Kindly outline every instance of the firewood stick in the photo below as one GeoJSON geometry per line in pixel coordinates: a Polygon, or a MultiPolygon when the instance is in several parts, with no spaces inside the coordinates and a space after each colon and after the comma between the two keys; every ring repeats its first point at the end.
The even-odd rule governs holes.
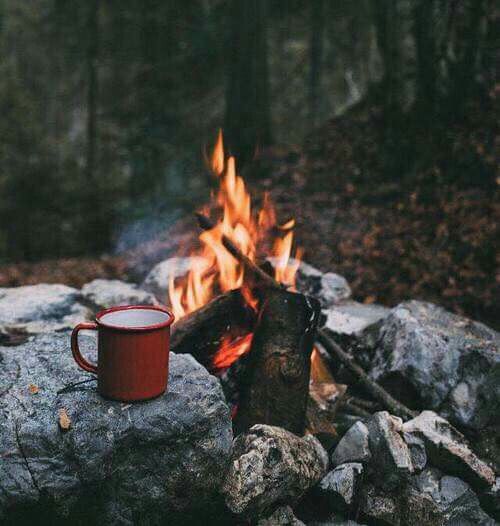
{"type": "Polygon", "coordinates": [[[353,358],[340,347],[323,329],[318,332],[318,340],[325,348],[329,352],[339,359],[362,384],[370,394],[392,413],[406,420],[414,418],[416,413],[394,398],[383,388],[369,377],[365,371],[355,362],[353,358]]]}
{"type": "Polygon", "coordinates": [[[349,401],[353,404],[358,406],[364,409],[369,411],[374,412],[380,409],[380,405],[379,403],[368,400],[363,399],[353,396],[349,396],[349,401]]]}
{"type": "Polygon", "coordinates": [[[340,411],[349,413],[360,417],[364,419],[368,419],[372,416],[369,412],[362,408],[354,404],[348,399],[345,400],[340,403],[340,411]]]}
{"type": "MultiPolygon", "coordinates": [[[[318,340],[325,348],[330,353],[349,369],[349,370],[362,384],[370,394],[392,413],[406,420],[414,418],[417,413],[411,410],[394,398],[383,388],[369,377],[365,371],[355,362],[353,358],[340,347],[323,329],[317,331],[318,340]]],[[[283,288],[283,285],[278,282],[262,270],[252,261],[248,257],[244,255],[237,245],[225,235],[222,235],[222,242],[225,248],[252,273],[262,281],[266,286],[276,288],[283,288]]],[[[196,214],[200,227],[204,230],[208,230],[215,227],[215,223],[209,218],[202,214],[198,213],[196,214]]]]}
{"type": "MultiPolygon", "coordinates": [[[[250,260],[227,235],[223,234],[222,237],[222,244],[230,254],[243,264],[243,266],[253,274],[264,284],[269,287],[282,289],[286,287],[277,281],[250,260]]],[[[210,230],[216,226],[216,225],[211,219],[204,215],[199,213],[196,213],[199,225],[203,230],[210,230]]]]}

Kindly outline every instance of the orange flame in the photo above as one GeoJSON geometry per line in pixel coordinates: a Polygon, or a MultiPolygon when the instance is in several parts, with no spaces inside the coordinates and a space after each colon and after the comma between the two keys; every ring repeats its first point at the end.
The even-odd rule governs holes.
{"type": "Polygon", "coordinates": [[[217,139],[212,156],[211,163],[211,168],[214,174],[221,175],[224,170],[224,155],[223,138],[222,131],[223,130],[219,129],[217,139]]]}
{"type": "Polygon", "coordinates": [[[328,367],[321,356],[320,352],[315,348],[313,348],[311,359],[311,381],[315,383],[325,383],[330,384],[334,383],[334,379],[328,367]]]}
{"type": "Polygon", "coordinates": [[[216,370],[226,369],[236,360],[248,352],[249,352],[253,336],[253,332],[246,335],[232,340],[230,336],[225,337],[213,361],[213,365],[216,370]]]}
{"type": "MultiPolygon", "coordinates": [[[[194,254],[202,257],[193,258],[194,262],[186,278],[177,283],[172,279],[169,284],[169,302],[177,320],[201,307],[219,293],[242,287],[244,283],[245,268],[222,245],[222,236],[226,235],[253,261],[257,260],[258,255],[269,254],[268,246],[273,245],[272,254],[276,259],[275,278],[279,281],[293,287],[301,253],[298,250],[292,260],[294,219],[290,220],[280,227],[277,222],[275,209],[268,195],[264,195],[262,208],[255,213],[252,209],[251,197],[245,186],[244,180],[237,173],[235,157],[225,157],[223,135],[220,129],[209,164],[215,176],[219,177],[219,189],[212,204],[222,210],[222,219],[210,230],[202,232],[199,237],[203,247],[194,254]],[[280,230],[284,231],[281,237],[272,238],[280,230]]],[[[214,369],[226,368],[240,356],[249,351],[252,334],[234,341],[224,341],[214,359],[214,369]]],[[[244,298],[254,308],[256,301],[243,286],[244,298]]]]}
{"type": "MultiPolygon", "coordinates": [[[[177,320],[186,314],[204,305],[218,293],[242,287],[245,269],[222,245],[222,234],[228,236],[252,261],[256,261],[258,253],[268,239],[270,230],[277,226],[275,209],[268,195],[264,196],[263,206],[255,215],[252,211],[251,197],[245,186],[244,180],[237,174],[235,158],[231,156],[225,159],[222,133],[220,129],[210,161],[210,166],[214,174],[220,177],[220,184],[215,201],[222,211],[222,218],[213,229],[201,233],[199,238],[202,243],[202,250],[193,255],[202,257],[193,258],[193,263],[186,279],[177,285],[172,280],[169,284],[169,300],[177,320]]],[[[287,231],[282,238],[276,237],[272,254],[278,261],[275,272],[276,279],[291,286],[294,285],[295,275],[298,268],[300,253],[295,255],[295,260],[291,260],[292,252],[294,219],[279,228],[287,231]]]]}

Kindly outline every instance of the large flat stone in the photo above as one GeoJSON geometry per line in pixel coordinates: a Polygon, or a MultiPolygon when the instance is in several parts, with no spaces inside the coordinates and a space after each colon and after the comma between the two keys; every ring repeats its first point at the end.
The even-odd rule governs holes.
{"type": "Polygon", "coordinates": [[[84,299],[97,310],[105,309],[110,307],[124,305],[153,305],[158,304],[158,301],[152,293],[141,289],[136,285],[118,280],[96,279],[82,286],[81,293],[84,299]]]}
{"type": "Polygon", "coordinates": [[[404,434],[414,435],[424,441],[427,453],[433,465],[448,473],[462,478],[474,488],[480,491],[487,490],[495,483],[495,475],[492,469],[475,455],[472,451],[464,436],[459,432],[444,419],[432,411],[423,411],[419,416],[403,424],[403,430],[404,434]]]}
{"type": "Polygon", "coordinates": [[[55,332],[71,328],[79,322],[90,318],[92,312],[81,303],[82,296],[78,290],[61,284],[39,284],[10,288],[0,288],[0,333],[8,334],[21,331],[30,334],[55,332]]]}
{"type": "MultiPolygon", "coordinates": [[[[164,524],[166,516],[172,521],[199,523],[200,515],[205,519],[210,516],[230,458],[232,435],[230,415],[219,382],[190,356],[171,354],[168,392],[153,401],[131,404],[107,401],[97,395],[95,381],[80,385],[58,394],[65,385],[92,377],[77,368],[71,356],[68,335],[44,335],[18,347],[0,348],[0,524],[37,523],[40,516],[52,524],[66,523],[87,524],[164,524]],[[59,412],[64,408],[71,421],[70,429],[63,431],[59,425],[59,412]]],[[[89,345],[88,339],[82,336],[82,344],[89,345]]]]}
{"type": "Polygon", "coordinates": [[[410,300],[395,307],[382,323],[375,343],[370,365],[370,376],[383,384],[399,398],[414,408],[433,409],[450,420],[453,424],[479,430],[498,421],[498,408],[500,404],[500,335],[484,325],[453,314],[433,304],[410,300]]]}

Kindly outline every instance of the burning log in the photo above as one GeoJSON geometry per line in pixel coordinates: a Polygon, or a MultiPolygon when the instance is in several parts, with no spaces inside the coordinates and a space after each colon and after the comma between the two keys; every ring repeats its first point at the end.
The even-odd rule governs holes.
{"type": "Polygon", "coordinates": [[[239,432],[244,431],[257,423],[278,426],[300,435],[304,434],[306,409],[309,395],[310,359],[320,313],[320,303],[303,295],[275,288],[265,290],[248,360],[248,372],[241,386],[240,401],[234,427],[239,432]]]}
{"type": "MultiPolygon", "coordinates": [[[[221,240],[224,247],[236,260],[240,261],[247,271],[262,284],[268,287],[282,289],[286,288],[284,285],[278,282],[257,265],[239,249],[239,248],[227,235],[223,234],[221,240]]],[[[216,225],[210,218],[200,213],[195,213],[200,227],[204,230],[212,230],[216,225]]]]}
{"type": "Polygon", "coordinates": [[[254,323],[255,313],[248,306],[240,290],[234,290],[217,297],[202,307],[185,316],[174,324],[171,339],[171,350],[176,353],[193,355],[201,364],[211,370],[212,360],[215,353],[220,347],[223,339],[229,335],[233,337],[246,334],[251,330],[254,323]]]}
{"type": "MultiPolygon", "coordinates": [[[[324,330],[319,330],[318,335],[320,343],[324,346],[326,350],[347,367],[352,374],[356,377],[369,393],[385,407],[394,414],[406,420],[413,418],[416,413],[394,398],[383,388],[369,377],[363,369],[334,341],[330,337],[324,330]]],[[[254,277],[261,280],[267,286],[278,290],[282,290],[282,285],[267,274],[252,261],[244,255],[235,243],[224,234],[222,240],[224,246],[235,258],[239,260],[254,277]]],[[[201,214],[197,214],[198,221],[200,225],[204,230],[212,228],[215,224],[208,218],[201,214]]]]}

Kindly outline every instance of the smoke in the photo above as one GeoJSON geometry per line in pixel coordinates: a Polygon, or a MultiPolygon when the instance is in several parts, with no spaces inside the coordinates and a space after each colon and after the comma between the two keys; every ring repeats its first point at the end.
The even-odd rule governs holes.
{"type": "Polygon", "coordinates": [[[114,236],[114,253],[118,254],[126,252],[148,242],[162,237],[175,222],[181,217],[183,210],[181,207],[174,209],[164,210],[162,206],[145,206],[142,210],[138,209],[134,211],[138,218],[118,225],[114,236]]]}
{"type": "Polygon", "coordinates": [[[161,239],[168,235],[169,228],[184,215],[191,212],[209,197],[208,179],[204,170],[203,161],[191,151],[186,151],[177,158],[166,163],[162,173],[157,175],[155,184],[139,198],[130,198],[121,215],[121,219],[114,229],[113,242],[114,253],[120,254],[148,242],[161,239]]]}

